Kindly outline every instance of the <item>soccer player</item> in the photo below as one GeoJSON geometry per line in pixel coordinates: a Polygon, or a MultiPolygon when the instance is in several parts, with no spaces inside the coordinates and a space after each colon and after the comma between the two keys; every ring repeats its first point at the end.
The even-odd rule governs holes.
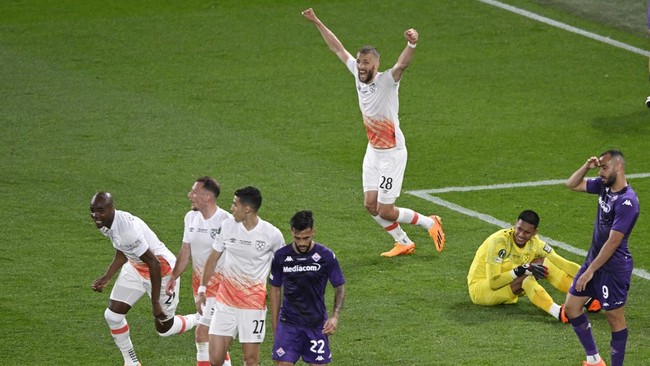
{"type": "Polygon", "coordinates": [[[407,151],[398,116],[399,105],[398,90],[404,72],[410,63],[418,41],[418,32],[414,29],[409,29],[404,32],[407,44],[393,67],[383,72],[378,72],[380,56],[375,47],[365,46],[358,51],[356,58],[349,53],[335,35],[321,22],[311,8],[302,12],[303,16],[314,24],[329,47],[347,67],[354,77],[361,111],[368,139],[368,144],[363,162],[362,175],[365,207],[375,221],[389,233],[395,241],[394,248],[380,255],[387,257],[413,254],[416,246],[399,224],[413,224],[427,229],[439,252],[443,250],[445,242],[445,236],[440,218],[434,215],[430,216],[422,215],[410,209],[395,206],[395,202],[400,193],[407,161],[407,151]]]}
{"type": "Polygon", "coordinates": [[[206,286],[212,277],[216,264],[221,264],[217,273],[218,284],[213,314],[209,330],[209,347],[210,365],[221,366],[225,359],[230,343],[239,334],[245,366],[259,365],[260,345],[265,336],[266,302],[266,283],[274,253],[285,244],[281,231],[257,215],[262,203],[262,195],[258,189],[250,186],[236,190],[231,208],[233,217],[222,222],[221,232],[217,234],[205,266],[198,292],[197,310],[203,311],[201,307],[206,303],[206,286]]]}
{"type": "Polygon", "coordinates": [[[277,251],[272,262],[270,282],[271,286],[270,293],[271,315],[274,338],[273,352],[272,357],[278,366],[293,366],[301,356],[303,361],[311,365],[325,364],[331,362],[332,355],[329,346],[328,336],[335,333],[345,296],[345,280],[335,255],[330,249],[313,241],[314,232],[312,211],[298,211],[290,221],[293,242],[277,251]],[[334,307],[331,315],[328,319],[325,301],[325,293],[328,280],[334,288],[334,307]]]}
{"type": "MultiPolygon", "coordinates": [[[[192,265],[192,285],[195,301],[198,301],[197,293],[206,260],[211,251],[212,244],[220,230],[223,221],[233,216],[217,205],[217,199],[220,194],[220,186],[214,179],[206,176],[196,179],[187,197],[191,203],[191,209],[184,217],[184,230],[182,244],[169,282],[166,287],[167,294],[173,293],[177,280],[186,269],[191,257],[192,265]]],[[[196,353],[196,366],[209,366],[208,342],[209,338],[208,330],[210,324],[214,299],[218,285],[216,275],[213,275],[206,286],[206,305],[195,329],[196,353]]],[[[223,365],[230,366],[230,357],[226,353],[226,360],[223,365]]]]}
{"type": "Polygon", "coordinates": [[[633,270],[633,259],[628,247],[628,239],[639,215],[639,200],[634,190],[628,185],[624,171],[625,161],[623,154],[617,150],[607,150],[598,157],[592,156],[566,180],[567,187],[574,191],[598,194],[598,205],[591,245],[586,258],[567,294],[565,305],[566,314],[579,340],[584,348],[587,360],[582,365],[605,365],[598,352],[591,330],[591,325],[586,315],[580,311],[581,306],[591,297],[599,298],[606,315],[611,331],[611,366],[623,365],[628,334],[624,310],[633,270]],[[598,177],[591,179],[585,179],[587,172],[598,167],[598,177]]]}
{"type": "Polygon", "coordinates": [[[174,315],[177,307],[180,282],[178,280],[170,295],[165,294],[166,283],[171,279],[172,268],[175,264],[176,258],[159,239],[143,220],[127,212],[115,209],[112,195],[107,192],[98,192],[92,198],[90,204],[91,217],[101,233],[110,239],[115,249],[115,254],[112,262],[108,267],[104,275],[96,279],[91,286],[94,291],[102,292],[115,273],[120,272],[111,292],[108,306],[104,314],[114,340],[121,352],[126,366],[140,365],[130,338],[129,327],[125,317],[133,305],[146,293],[150,296],[155,327],[160,336],[164,337],[185,332],[195,326],[198,318],[196,313],[188,316],[174,315]]]}
{"type": "MultiPolygon", "coordinates": [[[[525,294],[533,304],[564,323],[568,322],[562,311],[562,306],[556,304],[546,290],[539,284],[538,280],[545,278],[557,289],[566,293],[579,268],[578,264],[565,259],[555,252],[553,248],[538,237],[539,215],[531,210],[526,210],[520,213],[514,227],[497,231],[486,239],[476,252],[467,277],[470,297],[474,304],[486,306],[517,303],[520,295],[525,294]]],[[[589,311],[598,312],[601,305],[595,300],[587,305],[589,311]]]]}

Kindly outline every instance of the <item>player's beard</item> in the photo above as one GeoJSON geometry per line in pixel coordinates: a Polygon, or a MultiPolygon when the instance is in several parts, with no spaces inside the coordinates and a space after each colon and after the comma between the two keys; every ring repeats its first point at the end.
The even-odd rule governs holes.
{"type": "Polygon", "coordinates": [[[359,74],[359,81],[363,83],[367,84],[374,79],[375,73],[375,71],[373,70],[367,70],[365,74],[365,78],[363,80],[361,74],[359,74]]]}
{"type": "Polygon", "coordinates": [[[609,176],[605,177],[601,176],[603,183],[606,187],[611,187],[616,181],[616,174],[614,173],[609,176]]]}

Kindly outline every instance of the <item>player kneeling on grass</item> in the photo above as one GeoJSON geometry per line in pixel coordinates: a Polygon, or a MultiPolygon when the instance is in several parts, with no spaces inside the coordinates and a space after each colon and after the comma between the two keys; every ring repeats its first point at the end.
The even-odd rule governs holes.
{"type": "Polygon", "coordinates": [[[132,306],[146,293],[150,296],[155,327],[160,336],[167,336],[182,333],[193,328],[198,320],[197,313],[187,316],[175,315],[178,302],[178,293],[180,281],[176,282],[175,288],[171,295],[166,296],[164,290],[176,261],[175,257],[143,220],[127,212],[116,210],[110,192],[98,192],[93,197],[90,204],[91,217],[99,231],[111,240],[115,251],[114,259],[104,274],[93,282],[92,289],[101,293],[115,273],[120,272],[111,292],[108,306],[104,314],[114,340],[121,352],[126,366],[140,365],[130,338],[129,327],[125,318],[132,306]]]}
{"type": "MultiPolygon", "coordinates": [[[[497,231],[486,239],[477,251],[467,277],[470,297],[474,304],[488,306],[517,303],[519,296],[525,294],[533,304],[564,323],[568,322],[563,306],[556,304],[544,288],[537,281],[544,278],[558,290],[566,293],[580,267],[577,263],[566,260],[555,252],[552,247],[537,236],[539,220],[538,214],[531,210],[525,210],[520,214],[514,227],[497,231]]],[[[588,311],[598,312],[601,307],[597,299],[585,304],[588,311]]]]}

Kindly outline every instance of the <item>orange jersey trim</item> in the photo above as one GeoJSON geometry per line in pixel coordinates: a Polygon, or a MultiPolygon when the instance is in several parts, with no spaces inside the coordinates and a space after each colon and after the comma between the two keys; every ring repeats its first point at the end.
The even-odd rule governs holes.
{"type": "MultiPolygon", "coordinates": [[[[137,263],[131,260],[130,262],[136,270],[142,277],[146,279],[150,279],[149,268],[146,263],[137,263]]],[[[173,269],[172,269],[167,261],[164,257],[158,256],[158,259],[160,263],[161,271],[161,276],[163,277],[172,274],[173,269]]]]}
{"type": "Polygon", "coordinates": [[[371,146],[375,148],[382,149],[394,148],[397,144],[396,143],[395,124],[389,119],[385,118],[375,119],[364,115],[363,119],[368,139],[371,146]]]}

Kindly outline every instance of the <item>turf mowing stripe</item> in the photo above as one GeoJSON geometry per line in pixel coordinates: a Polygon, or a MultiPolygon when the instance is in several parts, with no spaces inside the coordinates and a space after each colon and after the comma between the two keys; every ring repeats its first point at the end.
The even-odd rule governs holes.
{"type": "Polygon", "coordinates": [[[477,0],[483,3],[494,6],[543,23],[592,39],[644,56],[650,57],[650,52],[597,34],[580,29],[528,11],[506,4],[493,0],[477,0]]]}

